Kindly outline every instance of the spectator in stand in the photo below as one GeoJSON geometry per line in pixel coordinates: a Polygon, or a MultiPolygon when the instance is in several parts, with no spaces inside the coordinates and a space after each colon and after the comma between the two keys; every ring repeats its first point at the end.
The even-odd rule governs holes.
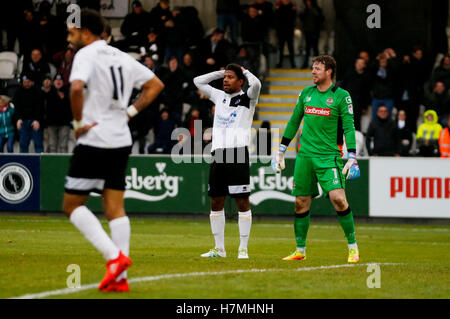
{"type": "Polygon", "coordinates": [[[186,38],[187,26],[181,12],[181,7],[177,6],[172,10],[172,16],[169,20],[165,22],[165,32],[167,37],[166,46],[166,51],[165,56],[170,57],[175,56],[180,64],[182,63],[182,59],[183,55],[187,49],[186,44],[186,38]]]}
{"type": "Polygon", "coordinates": [[[342,87],[348,91],[352,97],[354,117],[354,123],[356,131],[361,131],[361,116],[367,112],[368,106],[370,102],[370,76],[366,68],[366,61],[362,58],[356,58],[354,69],[349,70],[345,75],[342,82],[342,87]]]}
{"type": "Polygon", "coordinates": [[[253,2],[250,5],[257,9],[258,15],[262,21],[262,29],[259,31],[262,33],[263,43],[262,52],[266,59],[267,66],[269,67],[268,62],[269,64],[270,42],[270,29],[273,25],[274,13],[273,9],[273,5],[271,2],[264,0],[257,0],[253,2]]]}
{"type": "Polygon", "coordinates": [[[375,61],[371,60],[369,53],[366,51],[360,51],[358,57],[363,59],[364,60],[366,65],[366,69],[370,75],[371,74],[375,72],[374,71],[377,67],[378,66],[376,62],[375,64],[375,61]]]}
{"type": "Polygon", "coordinates": [[[279,50],[279,61],[276,68],[281,68],[282,66],[284,55],[284,47],[286,43],[288,47],[290,63],[292,68],[296,68],[294,57],[294,50],[293,46],[294,30],[296,22],[296,5],[290,0],[279,0],[275,6],[275,23],[277,34],[279,50]]]}
{"type": "Polygon", "coordinates": [[[388,60],[383,53],[377,57],[379,65],[375,72],[372,76],[372,88],[371,86],[372,94],[372,120],[377,119],[378,110],[379,106],[383,105],[388,108],[388,117],[390,117],[394,106],[394,102],[393,81],[393,77],[391,73],[391,69],[388,66],[388,60]]]}
{"type": "Polygon", "coordinates": [[[54,79],[51,91],[45,95],[45,109],[46,119],[45,119],[48,135],[48,145],[47,152],[52,153],[68,153],[68,145],[71,127],[72,115],[68,88],[64,86],[63,76],[61,74],[57,74],[54,79]]]}
{"type": "Polygon", "coordinates": [[[216,28],[211,35],[206,37],[199,46],[196,54],[198,61],[197,65],[198,65],[200,69],[200,73],[207,73],[218,70],[222,67],[226,66],[230,61],[229,57],[230,43],[224,39],[224,32],[222,29],[216,28]]]}
{"type": "Polygon", "coordinates": [[[198,15],[198,10],[193,6],[186,6],[181,8],[181,10],[185,23],[186,30],[185,34],[186,40],[185,38],[187,48],[192,49],[198,46],[198,45],[202,40],[204,36],[204,30],[203,25],[198,15]]]}
{"type": "Polygon", "coordinates": [[[50,68],[48,63],[43,60],[41,50],[36,48],[32,50],[31,55],[31,59],[28,63],[24,63],[23,70],[22,74],[25,74],[33,80],[35,87],[40,87],[45,75],[50,74],[50,68]]]}
{"type": "Polygon", "coordinates": [[[151,55],[145,55],[143,58],[143,64],[153,72],[156,74],[159,70],[160,69],[156,62],[155,63],[155,59],[153,57],[156,55],[149,56],[151,55]]]}
{"type": "MultiPolygon", "coordinates": [[[[150,19],[151,27],[156,30],[159,35],[160,45],[161,45],[161,49],[164,53],[166,46],[167,36],[165,32],[165,23],[172,18],[172,13],[169,6],[169,0],[160,0],[158,4],[150,11],[150,19]]],[[[160,59],[161,63],[164,61],[160,59]]]]}
{"type": "Polygon", "coordinates": [[[450,158],[450,115],[448,115],[447,118],[446,125],[441,131],[439,141],[439,145],[440,157],[445,158],[450,158]]]}
{"type": "Polygon", "coordinates": [[[394,156],[396,150],[395,147],[395,124],[388,115],[388,108],[384,105],[380,105],[377,110],[377,114],[376,118],[372,120],[369,126],[366,137],[366,145],[368,152],[370,156],[394,156]]]}
{"type": "Polygon", "coordinates": [[[169,61],[169,68],[161,70],[161,81],[164,83],[165,87],[161,95],[162,97],[162,103],[164,103],[166,107],[168,107],[171,113],[173,119],[178,125],[181,121],[183,107],[184,91],[188,86],[188,81],[185,75],[179,67],[177,57],[171,57],[169,61]]]}
{"type": "Polygon", "coordinates": [[[419,127],[416,135],[418,150],[419,148],[419,155],[425,157],[430,157],[439,156],[439,139],[442,127],[438,122],[438,118],[436,112],[433,110],[427,110],[424,114],[424,122],[419,127]]]}
{"type": "Polygon", "coordinates": [[[412,142],[412,132],[406,124],[407,115],[404,110],[399,110],[397,117],[396,125],[395,129],[396,147],[395,156],[408,156],[411,148],[412,142]]]}
{"type": "Polygon", "coordinates": [[[44,151],[43,146],[43,130],[42,126],[45,112],[44,107],[43,95],[40,89],[36,87],[32,79],[29,75],[24,74],[21,78],[22,80],[22,85],[14,97],[15,113],[15,118],[18,120],[16,125],[19,133],[20,141],[20,153],[28,153],[31,139],[33,139],[34,145],[35,153],[41,153],[44,151]]]}
{"type": "Polygon", "coordinates": [[[39,3],[39,12],[38,16],[39,24],[39,31],[40,47],[42,48],[42,52],[45,61],[49,61],[52,56],[57,52],[63,49],[66,45],[66,39],[67,31],[66,21],[59,18],[51,14],[51,10],[52,6],[49,1],[45,0],[39,3]]]}
{"type": "Polygon", "coordinates": [[[193,64],[192,54],[188,52],[184,54],[183,58],[183,62],[181,68],[182,71],[186,80],[187,86],[184,91],[185,91],[184,98],[184,102],[185,102],[192,105],[196,99],[196,95],[195,91],[197,90],[193,82],[194,77],[196,77],[198,73],[196,69],[193,64]]]}
{"type": "Polygon", "coordinates": [[[151,28],[148,33],[147,38],[147,42],[140,49],[141,56],[142,58],[145,54],[146,55],[150,56],[157,66],[160,66],[164,61],[164,53],[162,49],[162,46],[159,39],[159,35],[157,31],[153,28],[151,28]]]}
{"type": "Polygon", "coordinates": [[[426,71],[426,66],[423,57],[423,53],[421,48],[415,46],[412,51],[412,55],[405,55],[403,58],[403,62],[400,67],[399,78],[397,79],[399,88],[399,94],[395,103],[398,110],[402,109],[406,111],[407,124],[410,129],[415,132],[417,129],[417,121],[419,114],[420,105],[423,101],[424,93],[423,88],[425,80],[427,76],[426,71]]]}
{"type": "Polygon", "coordinates": [[[238,49],[238,53],[234,62],[242,66],[250,71],[256,76],[258,77],[258,64],[254,57],[250,56],[248,53],[248,49],[246,45],[241,45],[238,49]]]}
{"type": "Polygon", "coordinates": [[[432,92],[426,92],[425,99],[424,103],[426,110],[431,109],[435,110],[437,114],[441,125],[445,125],[447,116],[450,114],[450,95],[445,86],[443,82],[437,81],[434,86],[432,92]]]}
{"type": "MultiPolygon", "coordinates": [[[[252,5],[248,7],[247,13],[242,17],[241,28],[241,37],[246,47],[247,54],[248,56],[256,67],[252,69],[252,72],[257,71],[257,68],[259,68],[259,64],[260,56],[262,51],[264,39],[264,33],[260,31],[264,29],[263,21],[258,14],[258,10],[252,5]]],[[[242,45],[240,48],[242,49],[242,45]]]]}
{"type": "MultiPolygon", "coordinates": [[[[200,111],[195,107],[192,107],[183,123],[182,126],[183,127],[189,130],[190,135],[189,137],[183,136],[183,139],[188,138],[190,139],[191,153],[192,154],[194,154],[194,148],[195,138],[200,138],[203,142],[203,134],[204,130],[203,123],[202,119],[200,115],[200,111]],[[200,131],[196,131],[195,128],[195,121],[200,121],[200,122],[202,126],[202,130],[200,131]]],[[[183,142],[186,143],[186,141],[183,142]]]]}
{"type": "Polygon", "coordinates": [[[238,20],[237,18],[240,14],[240,0],[217,0],[216,5],[217,19],[217,23],[218,27],[226,32],[228,27],[230,28],[230,33],[231,41],[233,45],[237,45],[238,27],[238,20]]]}
{"type": "Polygon", "coordinates": [[[45,94],[50,93],[50,92],[52,89],[52,79],[50,74],[45,74],[43,78],[41,89],[44,95],[45,94]]]}
{"type": "Polygon", "coordinates": [[[440,81],[443,82],[446,88],[450,88],[450,54],[446,54],[443,58],[439,67],[435,68],[432,73],[431,80],[430,82],[432,87],[434,86],[436,82],[440,81]]]}
{"type": "Polygon", "coordinates": [[[20,54],[26,57],[24,62],[28,62],[32,50],[40,46],[41,42],[39,38],[39,22],[35,15],[32,6],[26,8],[23,13],[23,19],[20,27],[18,33],[19,37],[20,54]]]}
{"type": "Polygon", "coordinates": [[[142,46],[145,42],[145,38],[150,27],[151,15],[143,9],[141,1],[133,1],[132,6],[132,13],[127,14],[121,26],[120,30],[125,38],[124,45],[123,49],[127,51],[132,50],[136,47],[142,46]]]}
{"type": "Polygon", "coordinates": [[[304,0],[304,6],[300,10],[300,14],[299,16],[302,23],[302,30],[304,34],[305,38],[306,46],[306,52],[302,68],[306,69],[311,66],[309,60],[310,55],[310,51],[313,50],[313,56],[319,56],[318,44],[321,30],[325,19],[322,10],[318,5],[316,0],[304,0]]]}
{"type": "Polygon", "coordinates": [[[160,117],[155,128],[155,139],[154,143],[148,146],[147,150],[149,154],[153,154],[157,153],[162,154],[170,154],[173,146],[174,142],[171,138],[172,132],[176,127],[175,121],[170,118],[170,113],[168,109],[163,109],[161,112],[160,117]]]}
{"type": "Polygon", "coordinates": [[[15,131],[14,126],[13,120],[14,112],[14,106],[11,102],[11,98],[5,95],[0,95],[0,153],[3,153],[5,144],[7,145],[7,150],[10,154],[14,152],[14,136],[15,138],[14,131],[15,131]]]}
{"type": "Polygon", "coordinates": [[[101,38],[106,41],[107,44],[111,46],[116,46],[116,42],[112,34],[112,29],[109,23],[105,23],[105,25],[103,33],[101,34],[101,38]]]}
{"type": "Polygon", "coordinates": [[[61,74],[63,78],[64,84],[66,87],[70,86],[69,79],[73,61],[74,57],[74,53],[72,49],[71,48],[67,48],[66,50],[56,53],[53,57],[54,64],[56,65],[57,69],[57,74],[61,74]]]}

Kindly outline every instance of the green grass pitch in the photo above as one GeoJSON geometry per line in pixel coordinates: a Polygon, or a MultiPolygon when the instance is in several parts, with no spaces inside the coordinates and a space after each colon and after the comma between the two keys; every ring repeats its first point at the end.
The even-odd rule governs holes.
{"type": "MultiPolygon", "coordinates": [[[[45,296],[49,298],[140,298],[165,299],[226,298],[247,299],[260,298],[279,299],[322,298],[450,298],[450,226],[440,226],[367,224],[356,223],[357,238],[361,256],[360,264],[348,267],[346,242],[338,222],[326,223],[312,221],[308,236],[306,261],[282,261],[281,258],[292,252],[295,246],[292,222],[254,220],[249,245],[249,260],[236,259],[239,242],[237,221],[227,221],[225,237],[228,258],[199,258],[200,254],[212,249],[213,241],[207,216],[203,219],[164,219],[131,217],[132,236],[130,254],[134,264],[129,270],[130,293],[101,293],[95,287],[103,276],[105,269],[102,255],[94,249],[65,217],[17,216],[12,215],[0,215],[0,299],[54,291],[67,288],[67,265],[74,264],[81,266],[81,288],[92,287],[77,292],[64,290],[45,296]],[[380,288],[368,288],[368,263],[380,263],[380,288]]],[[[106,221],[102,219],[103,226],[108,229],[106,221]]]]}

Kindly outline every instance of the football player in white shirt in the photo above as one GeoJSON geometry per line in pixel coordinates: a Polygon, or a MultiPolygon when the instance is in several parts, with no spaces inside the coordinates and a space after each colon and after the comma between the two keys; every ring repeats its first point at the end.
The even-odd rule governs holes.
{"type": "Polygon", "coordinates": [[[194,78],[194,83],[199,89],[204,94],[216,105],[215,110],[212,141],[212,154],[213,160],[210,167],[208,194],[211,198],[211,208],[210,219],[212,232],[215,240],[215,247],[208,252],[201,255],[201,257],[226,257],[224,238],[225,221],[224,208],[226,196],[234,197],[239,213],[239,223],[240,243],[238,254],[238,259],[248,259],[248,250],[247,246],[251,228],[252,218],[249,199],[250,191],[250,173],[248,148],[250,141],[251,128],[254,113],[261,87],[261,82],[251,72],[236,64],[232,63],[226,66],[225,70],[213,72],[194,78]],[[223,78],[223,90],[217,90],[207,83],[223,78]],[[246,78],[249,85],[247,92],[243,92],[242,87],[246,78]]]}
{"type": "Polygon", "coordinates": [[[132,264],[129,257],[130,223],[124,208],[125,173],[132,143],[131,135],[127,124],[129,119],[146,107],[157,97],[164,87],[163,83],[149,70],[127,54],[107,45],[101,37],[104,27],[102,16],[92,10],[81,10],[80,28],[69,27],[68,40],[78,52],[75,56],[70,78],[71,86],[70,95],[72,112],[74,119],[73,125],[77,142],[66,179],[63,206],[63,211],[92,245],[103,254],[106,260],[107,271],[98,289],[102,291],[129,291],[126,277],[126,269],[132,264]],[[104,211],[110,226],[111,238],[107,235],[96,216],[84,205],[91,191],[102,194],[104,211]],[[134,104],[127,106],[133,87],[142,89],[142,95],[134,104]]]}

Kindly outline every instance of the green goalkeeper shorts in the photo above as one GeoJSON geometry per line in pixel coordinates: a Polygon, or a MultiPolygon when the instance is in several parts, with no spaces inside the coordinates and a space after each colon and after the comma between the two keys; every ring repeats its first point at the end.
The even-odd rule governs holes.
{"type": "Polygon", "coordinates": [[[345,189],[345,178],[342,173],[343,165],[342,159],[338,156],[328,157],[313,157],[315,158],[297,156],[295,164],[294,175],[294,187],[292,191],[292,195],[297,196],[310,196],[314,197],[319,195],[318,182],[326,196],[331,190],[338,189],[345,189]]]}

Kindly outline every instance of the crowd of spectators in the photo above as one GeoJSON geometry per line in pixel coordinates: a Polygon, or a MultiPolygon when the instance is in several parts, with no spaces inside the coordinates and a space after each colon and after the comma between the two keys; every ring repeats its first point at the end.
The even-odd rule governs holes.
{"type": "Polygon", "coordinates": [[[429,67],[425,61],[424,51],[420,46],[414,45],[410,52],[400,55],[392,48],[387,48],[377,55],[375,59],[371,59],[368,51],[361,51],[355,60],[354,66],[347,71],[338,84],[348,90],[352,96],[355,124],[355,130],[362,131],[362,116],[366,115],[371,119],[365,134],[367,151],[370,156],[436,156],[443,155],[439,148],[439,140],[442,128],[447,125],[450,109],[450,58],[449,54],[437,58],[437,67],[429,67]],[[371,114],[367,113],[371,107],[371,114]],[[421,107],[424,114],[421,116],[421,107]]]}
{"type": "MultiPolygon", "coordinates": [[[[114,39],[110,25],[106,25],[102,37],[109,44],[132,54],[161,78],[165,86],[164,92],[146,110],[129,122],[134,142],[139,142],[139,153],[168,153],[173,143],[171,133],[177,127],[187,128],[190,136],[179,136],[180,142],[201,133],[204,144],[212,137],[205,131],[213,125],[214,105],[192,84],[195,76],[220,69],[232,62],[236,62],[258,75],[261,55],[269,62],[269,55],[277,51],[270,43],[270,31],[274,30],[278,41],[278,67],[283,67],[284,47],[288,48],[290,66],[296,68],[293,45],[294,31],[300,24],[306,44],[302,67],[310,67],[310,55],[319,55],[318,44],[320,31],[326,22],[322,10],[315,0],[305,0],[299,8],[292,0],[279,0],[273,5],[271,1],[257,0],[241,6],[240,0],[217,0],[217,28],[205,30],[196,8],[191,6],[171,8],[169,0],[161,0],[147,12],[139,1],[132,1],[131,11],[124,19],[120,27],[121,38],[114,39]],[[193,120],[202,120],[203,130],[196,133],[193,120]],[[151,129],[156,137],[150,146],[146,138],[151,129]]],[[[368,153],[374,156],[406,156],[410,155],[437,156],[448,151],[439,151],[439,136],[444,134],[450,112],[450,55],[445,55],[435,68],[430,69],[425,62],[423,49],[416,45],[409,53],[401,55],[389,47],[372,59],[367,51],[362,51],[340,80],[340,85],[352,95],[356,129],[360,134],[362,130],[361,120],[364,113],[371,117],[371,122],[364,134],[368,153]],[[425,107],[424,124],[417,126],[421,106],[425,107]]],[[[54,12],[49,1],[42,1],[37,9],[31,0],[14,3],[6,22],[7,47],[1,47],[3,51],[16,51],[23,59],[19,81],[13,80],[2,81],[0,96],[0,146],[12,153],[14,141],[19,141],[20,152],[27,153],[32,139],[35,152],[44,152],[44,135],[48,152],[67,152],[71,131],[71,117],[68,80],[74,55],[73,50],[67,46],[65,21],[67,17],[66,4],[58,2],[54,12]]],[[[140,93],[135,90],[130,104],[140,93]]],[[[212,84],[220,88],[222,84],[218,81],[212,84]]],[[[92,5],[95,1],[81,1],[92,5]]]]}

